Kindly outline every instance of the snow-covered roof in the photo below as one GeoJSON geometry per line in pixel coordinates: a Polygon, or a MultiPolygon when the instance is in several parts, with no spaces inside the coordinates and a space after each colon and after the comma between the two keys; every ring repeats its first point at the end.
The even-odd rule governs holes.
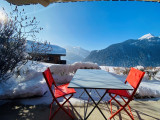
{"type": "Polygon", "coordinates": [[[31,41],[29,40],[27,40],[26,45],[26,51],[29,53],[33,52],[32,51],[32,46],[34,45],[35,46],[34,49],[38,51],[35,52],[50,54],[59,55],[66,55],[66,49],[65,49],[61,47],[56,45],[48,44],[48,43],[44,45],[44,43],[31,41]]]}
{"type": "Polygon", "coordinates": [[[139,38],[139,40],[148,39],[155,37],[150,33],[148,34],[146,34],[139,38]]]}

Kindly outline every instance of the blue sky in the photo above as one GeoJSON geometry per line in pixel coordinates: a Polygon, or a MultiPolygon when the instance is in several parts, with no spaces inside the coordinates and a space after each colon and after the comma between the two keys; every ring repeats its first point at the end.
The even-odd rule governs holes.
{"type": "MultiPolygon", "coordinates": [[[[90,50],[98,50],[103,49],[107,47],[112,44],[117,43],[124,41],[128,39],[136,39],[140,37],[145,34],[150,33],[156,36],[160,36],[160,3],[152,2],[138,2],[130,1],[126,2],[118,1],[120,2],[114,1],[116,2],[106,1],[95,1],[93,2],[88,2],[58,3],[52,4],[46,7],[39,5],[22,6],[18,8],[20,9],[24,8],[28,16],[36,16],[37,20],[40,21],[40,26],[44,28],[39,37],[52,43],[63,47],[68,45],[73,46],[79,46],[85,49],[90,50]]],[[[9,11],[9,4],[4,1],[0,2],[0,6],[5,8],[9,11]]]]}

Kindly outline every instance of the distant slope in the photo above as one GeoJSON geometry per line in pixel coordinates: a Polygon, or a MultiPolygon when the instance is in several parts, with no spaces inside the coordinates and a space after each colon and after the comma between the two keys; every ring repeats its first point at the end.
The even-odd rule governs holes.
{"type": "Polygon", "coordinates": [[[85,61],[89,61],[97,63],[100,65],[117,66],[129,67],[138,65],[147,66],[160,66],[160,39],[159,37],[155,37],[150,34],[147,34],[136,40],[131,39],[123,42],[122,43],[114,44],[102,50],[97,51],[97,50],[91,52],[89,56],[85,58],[84,62],[85,61]]]}
{"type": "Polygon", "coordinates": [[[65,47],[66,51],[66,56],[64,57],[62,57],[62,59],[67,60],[67,64],[71,64],[75,62],[79,62],[84,60],[84,58],[86,58],[90,53],[91,52],[80,47],[77,47],[67,46],[65,47]]]}

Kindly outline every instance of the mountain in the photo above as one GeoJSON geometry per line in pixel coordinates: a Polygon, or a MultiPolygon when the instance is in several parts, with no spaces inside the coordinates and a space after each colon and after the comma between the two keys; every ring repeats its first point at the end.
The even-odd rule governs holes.
{"type": "Polygon", "coordinates": [[[67,62],[67,64],[71,64],[75,62],[79,62],[84,60],[84,58],[86,58],[90,53],[91,52],[80,47],[77,47],[68,46],[64,47],[66,50],[66,56],[61,58],[65,59],[67,62]]]}
{"type": "Polygon", "coordinates": [[[140,65],[145,66],[160,66],[160,37],[156,37],[150,34],[150,33],[143,36],[138,39],[130,39],[125,41],[121,43],[114,44],[106,48],[101,50],[97,50],[91,51],[90,55],[86,57],[84,61],[89,61],[97,63],[100,65],[117,66],[129,67],[134,66],[140,65]]]}

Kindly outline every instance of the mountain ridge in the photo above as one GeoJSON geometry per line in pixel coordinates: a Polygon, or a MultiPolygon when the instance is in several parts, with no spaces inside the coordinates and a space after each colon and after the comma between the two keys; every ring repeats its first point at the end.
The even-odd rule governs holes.
{"type": "Polygon", "coordinates": [[[130,39],[120,43],[113,44],[106,48],[101,50],[97,50],[91,51],[90,55],[86,57],[84,61],[87,61],[94,62],[100,65],[117,66],[128,67],[137,66],[135,65],[150,66],[159,66],[160,64],[160,53],[159,55],[160,47],[160,38],[158,37],[149,37],[151,38],[146,38],[142,40],[136,39],[130,39]]]}

